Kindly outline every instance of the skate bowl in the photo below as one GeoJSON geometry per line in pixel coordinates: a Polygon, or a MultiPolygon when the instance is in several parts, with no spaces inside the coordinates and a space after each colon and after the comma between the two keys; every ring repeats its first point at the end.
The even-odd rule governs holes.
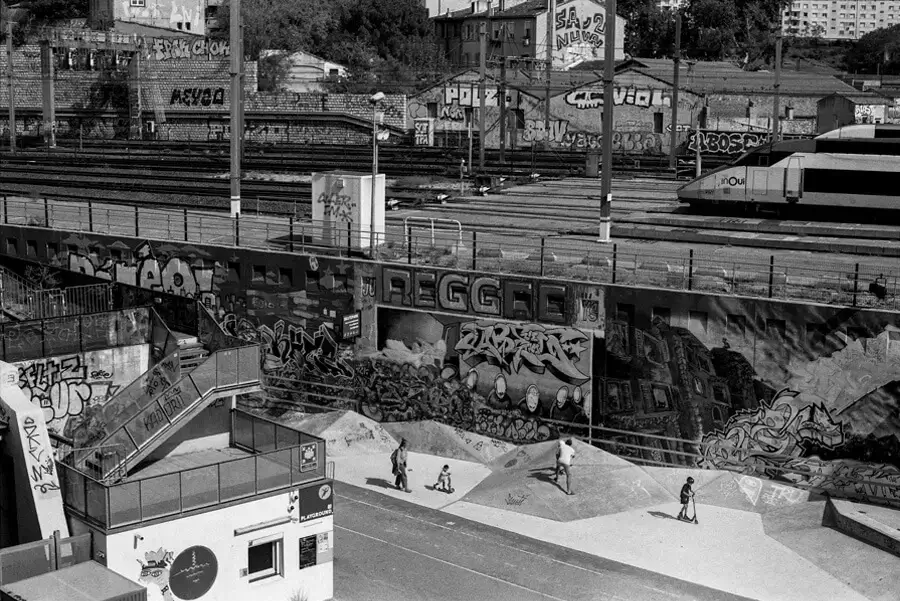
{"type": "Polygon", "coordinates": [[[669,491],[641,468],[623,459],[579,441],[573,443],[576,453],[574,464],[572,484],[573,495],[566,495],[564,476],[558,484],[552,480],[557,445],[556,440],[523,446],[495,460],[491,465],[493,472],[466,495],[464,501],[557,521],[571,521],[601,516],[639,508],[671,503],[676,507],[678,490],[669,491]]]}
{"type": "Polygon", "coordinates": [[[327,456],[332,457],[375,454],[382,454],[387,457],[399,444],[381,424],[353,411],[341,410],[318,414],[286,414],[279,419],[279,423],[325,439],[327,443],[327,456]]]}
{"type": "Polygon", "coordinates": [[[443,457],[486,464],[490,464],[516,448],[513,444],[456,428],[431,420],[417,422],[391,422],[382,424],[385,430],[397,440],[406,439],[411,451],[443,457]]]}

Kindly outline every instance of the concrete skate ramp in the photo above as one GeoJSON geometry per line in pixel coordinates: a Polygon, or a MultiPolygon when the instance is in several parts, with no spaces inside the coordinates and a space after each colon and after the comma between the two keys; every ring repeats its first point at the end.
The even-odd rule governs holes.
{"type": "Polygon", "coordinates": [[[515,445],[453,427],[431,420],[417,422],[393,422],[381,424],[395,440],[407,439],[410,451],[433,455],[442,457],[489,464],[501,456],[515,449],[515,445]]]}
{"type": "Polygon", "coordinates": [[[391,452],[400,444],[380,424],[356,412],[340,410],[321,414],[285,415],[279,420],[282,424],[325,439],[327,443],[327,455],[336,457],[366,454],[383,454],[388,462],[391,452]]]}
{"type": "MultiPolygon", "coordinates": [[[[558,445],[558,441],[548,441],[527,445],[523,445],[495,459],[490,465],[491,469],[495,471],[511,470],[515,471],[533,468],[549,468],[555,465],[556,450],[558,445]]],[[[579,465],[589,465],[613,467],[624,467],[633,466],[631,462],[585,443],[574,439],[573,444],[576,454],[575,463],[579,465]]]]}
{"type": "Polygon", "coordinates": [[[576,454],[572,483],[573,496],[564,493],[565,477],[558,483],[552,481],[555,464],[556,440],[523,446],[499,458],[490,465],[493,472],[462,499],[468,502],[518,512],[559,521],[570,521],[600,516],[638,508],[670,503],[677,506],[677,496],[666,490],[642,469],[625,460],[578,441],[573,444],[576,454]]]}
{"type": "Polygon", "coordinates": [[[810,500],[810,492],[784,484],[748,475],[727,472],[722,475],[695,488],[697,503],[763,514],[772,511],[805,503],[810,500]]]}

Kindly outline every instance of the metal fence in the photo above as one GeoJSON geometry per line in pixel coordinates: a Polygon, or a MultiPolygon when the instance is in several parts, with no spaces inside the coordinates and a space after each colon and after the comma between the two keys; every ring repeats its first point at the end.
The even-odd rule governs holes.
{"type": "Polygon", "coordinates": [[[151,477],[129,480],[112,485],[107,485],[65,464],[58,463],[64,502],[69,510],[104,528],[120,527],[158,518],[179,515],[186,512],[295,486],[310,481],[325,478],[326,470],[324,440],[284,428],[236,409],[232,434],[236,446],[253,454],[223,462],[151,477]],[[302,452],[307,444],[315,444],[317,461],[313,465],[302,452]]]}
{"type": "Polygon", "coordinates": [[[16,582],[88,561],[91,559],[91,533],[84,534],[63,539],[55,535],[51,538],[4,549],[0,549],[0,586],[12,584],[16,582]]]}
{"type": "Polygon", "coordinates": [[[148,343],[150,339],[149,310],[146,306],[121,310],[67,317],[0,323],[0,356],[4,362],[12,362],[126,346],[148,343]]]}
{"type": "MultiPolygon", "coordinates": [[[[45,199],[27,202],[4,198],[0,206],[3,223],[168,241],[286,252],[347,256],[389,263],[401,263],[519,275],[545,276],[560,279],[778,299],[808,301],[834,305],[900,309],[900,270],[895,259],[880,257],[837,257],[785,259],[770,255],[767,260],[748,260],[746,250],[728,249],[712,252],[692,248],[676,253],[659,253],[633,242],[604,244],[585,238],[512,234],[466,229],[461,237],[455,227],[390,224],[384,234],[373,235],[348,223],[302,221],[291,217],[242,215],[234,220],[229,215],[178,209],[153,209],[86,202],[59,203],[45,199]]],[[[186,320],[196,324],[196,315],[185,315],[186,320]]]]}
{"type": "Polygon", "coordinates": [[[34,285],[18,275],[0,267],[0,308],[21,319],[40,319],[103,312],[113,308],[112,287],[110,283],[75,286],[64,288],[43,289],[34,285]]]}

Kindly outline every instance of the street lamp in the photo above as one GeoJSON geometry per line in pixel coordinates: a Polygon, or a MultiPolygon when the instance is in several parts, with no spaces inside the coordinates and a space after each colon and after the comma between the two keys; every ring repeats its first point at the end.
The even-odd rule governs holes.
{"type": "Polygon", "coordinates": [[[374,241],[375,225],[376,182],[378,171],[378,130],[377,109],[380,102],[384,100],[385,96],[384,92],[377,92],[370,97],[369,101],[372,106],[372,142],[373,146],[372,165],[371,197],[370,214],[370,252],[374,258],[375,246],[374,241]]]}

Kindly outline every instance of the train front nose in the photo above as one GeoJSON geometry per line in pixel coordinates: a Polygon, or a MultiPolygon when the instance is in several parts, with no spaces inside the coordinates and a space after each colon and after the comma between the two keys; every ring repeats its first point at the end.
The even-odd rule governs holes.
{"type": "Polygon", "coordinates": [[[699,200],[700,196],[700,179],[695,179],[678,188],[677,195],[680,202],[690,202],[699,200]]]}

